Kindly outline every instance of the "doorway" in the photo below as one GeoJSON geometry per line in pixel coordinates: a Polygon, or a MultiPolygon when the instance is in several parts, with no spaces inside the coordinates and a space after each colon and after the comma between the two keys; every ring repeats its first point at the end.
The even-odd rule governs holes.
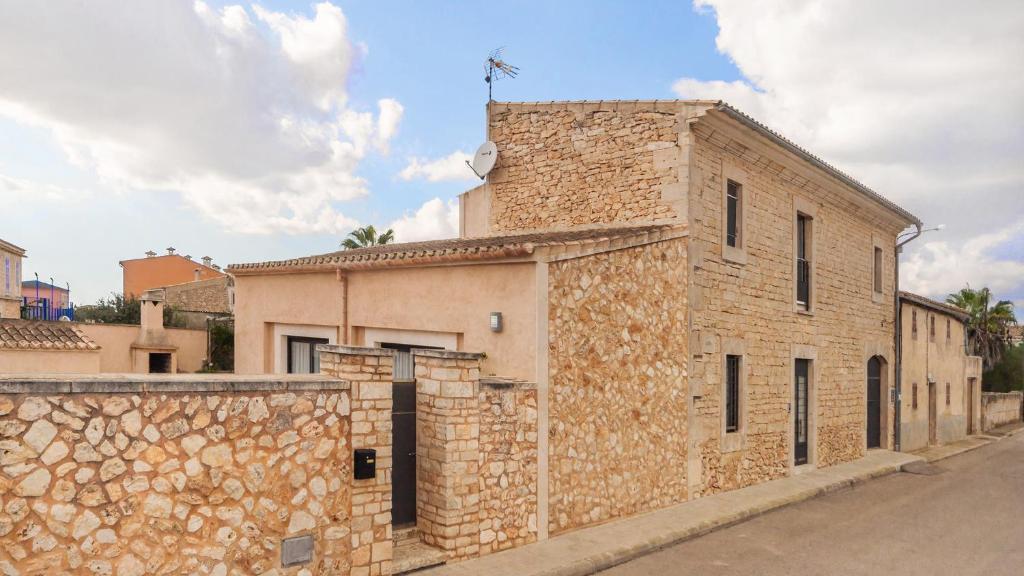
{"type": "Polygon", "coordinates": [[[968,378],[967,385],[966,421],[966,431],[967,435],[971,435],[975,434],[974,417],[974,405],[976,378],[968,378]]]}
{"type": "Polygon", "coordinates": [[[937,394],[935,382],[929,382],[928,385],[928,441],[930,445],[937,444],[937,394]]]}
{"type": "Polygon", "coordinates": [[[808,460],[809,414],[809,386],[810,360],[804,359],[795,359],[794,400],[794,465],[806,464],[808,460]]]}
{"type": "Polygon", "coordinates": [[[866,392],[867,402],[867,449],[879,448],[881,444],[881,432],[882,364],[880,359],[876,356],[868,360],[867,371],[867,388],[866,392]]]}

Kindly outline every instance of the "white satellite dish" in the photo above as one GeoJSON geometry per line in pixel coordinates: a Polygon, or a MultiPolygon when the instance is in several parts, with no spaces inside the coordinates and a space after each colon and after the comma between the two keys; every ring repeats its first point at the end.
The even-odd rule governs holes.
{"type": "Polygon", "coordinates": [[[479,147],[474,156],[472,163],[466,162],[469,166],[480,179],[484,179],[489,172],[494,168],[498,154],[496,144],[491,141],[487,141],[479,147]]]}

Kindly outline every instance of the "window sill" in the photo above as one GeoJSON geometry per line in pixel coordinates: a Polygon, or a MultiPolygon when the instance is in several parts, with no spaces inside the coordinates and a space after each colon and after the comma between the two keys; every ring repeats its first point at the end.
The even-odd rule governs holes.
{"type": "Polygon", "coordinates": [[[798,314],[808,316],[814,316],[814,310],[812,309],[808,310],[801,307],[800,305],[795,305],[794,311],[798,314]]]}
{"type": "Polygon", "coordinates": [[[723,261],[730,262],[736,264],[744,265],[747,264],[747,251],[743,248],[731,247],[723,243],[722,250],[722,257],[723,261]]]}
{"type": "Polygon", "coordinates": [[[744,446],[744,437],[743,430],[741,429],[735,432],[728,432],[723,435],[721,445],[721,453],[730,453],[740,451],[744,446]]]}
{"type": "Polygon", "coordinates": [[[874,292],[873,290],[872,295],[872,302],[878,304],[879,304],[883,303],[885,299],[883,293],[879,292],[874,292]]]}

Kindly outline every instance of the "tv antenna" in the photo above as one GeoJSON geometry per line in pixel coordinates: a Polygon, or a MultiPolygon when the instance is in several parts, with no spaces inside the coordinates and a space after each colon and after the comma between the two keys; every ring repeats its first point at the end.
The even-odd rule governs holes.
{"type": "Polygon", "coordinates": [[[489,101],[493,101],[492,92],[493,82],[508,77],[515,78],[519,72],[519,68],[508,63],[502,60],[502,53],[504,48],[502,47],[491,52],[485,63],[485,81],[488,85],[488,95],[489,101]]]}

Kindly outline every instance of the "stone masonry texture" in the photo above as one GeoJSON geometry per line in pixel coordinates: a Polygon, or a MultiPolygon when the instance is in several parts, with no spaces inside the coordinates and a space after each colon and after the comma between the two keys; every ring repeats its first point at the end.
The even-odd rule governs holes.
{"type": "Polygon", "coordinates": [[[687,499],[687,432],[686,357],[687,353],[686,238],[553,263],[549,271],[550,423],[549,466],[549,529],[552,534],[619,517],[664,507],[687,499]]]}
{"type": "Polygon", "coordinates": [[[631,114],[622,114],[608,107],[591,104],[574,107],[551,107],[493,103],[490,111],[489,138],[498,144],[500,152],[496,169],[489,181],[492,192],[492,206],[488,221],[492,231],[505,231],[565,227],[603,223],[662,220],[676,217],[671,207],[663,201],[663,186],[678,180],[677,167],[660,161],[661,152],[675,147],[679,136],[677,107],[644,107],[631,114]]]}
{"type": "Polygon", "coordinates": [[[538,533],[537,524],[537,387],[517,382],[482,382],[480,388],[480,553],[484,554],[519,546],[535,541],[538,533]]]}
{"type": "Polygon", "coordinates": [[[261,392],[0,394],[0,503],[0,573],[7,575],[94,575],[139,576],[143,574],[276,575],[349,574],[350,446],[348,391],[261,392]],[[307,534],[315,536],[315,564],[281,569],[281,538],[307,534]]]}

